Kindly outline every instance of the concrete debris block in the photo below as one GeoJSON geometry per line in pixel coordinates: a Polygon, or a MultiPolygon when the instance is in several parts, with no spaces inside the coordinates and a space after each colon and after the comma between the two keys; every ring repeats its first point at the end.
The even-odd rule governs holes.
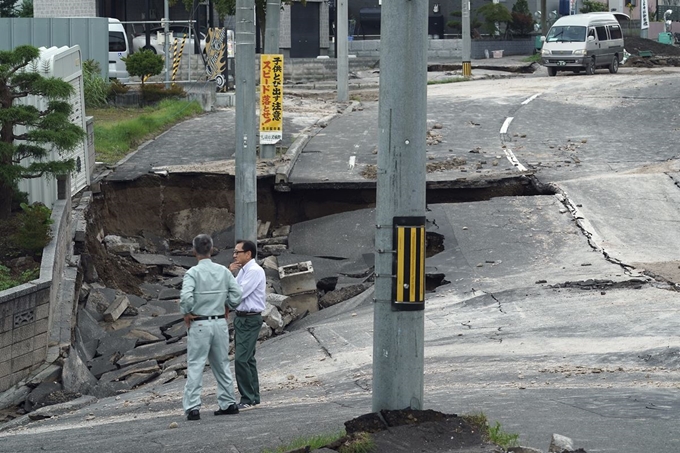
{"type": "Polygon", "coordinates": [[[181,289],[181,287],[183,283],[183,276],[175,276],[177,277],[172,277],[168,279],[161,282],[164,287],[170,288],[181,289]]]}
{"type": "Polygon", "coordinates": [[[277,257],[275,256],[267,256],[263,261],[262,266],[265,270],[267,269],[274,270],[278,271],[277,257]]]}
{"type": "Polygon", "coordinates": [[[88,394],[93,396],[97,398],[105,398],[113,396],[129,391],[132,387],[125,381],[115,381],[111,382],[100,382],[96,385],[88,390],[88,394]]]}
{"type": "Polygon", "coordinates": [[[172,381],[178,377],[178,374],[176,370],[164,370],[159,376],[149,384],[154,386],[158,385],[162,385],[172,381]]]}
{"type": "Polygon", "coordinates": [[[150,303],[138,308],[138,315],[136,323],[140,323],[145,321],[151,318],[155,318],[166,314],[166,310],[159,306],[150,303]]]}
{"type": "Polygon", "coordinates": [[[275,228],[272,232],[272,236],[274,237],[287,236],[289,235],[291,230],[291,226],[289,225],[284,225],[286,226],[281,226],[277,228],[275,228]]]}
{"type": "Polygon", "coordinates": [[[49,404],[48,396],[54,392],[62,390],[61,384],[57,382],[43,382],[30,393],[26,398],[23,409],[29,412],[49,404]]]}
{"type": "Polygon", "coordinates": [[[322,309],[326,308],[349,299],[363,292],[372,286],[370,282],[357,285],[349,286],[331,291],[322,296],[319,301],[319,307],[322,309]]]}
{"type": "Polygon", "coordinates": [[[186,353],[178,356],[163,363],[163,372],[175,370],[186,369],[187,367],[187,358],[186,353]]]}
{"type": "Polygon", "coordinates": [[[122,356],[119,355],[115,356],[103,356],[95,358],[89,362],[90,371],[94,377],[98,379],[104,374],[111,371],[119,369],[114,363],[122,356]]]}
{"type": "Polygon", "coordinates": [[[13,406],[17,405],[24,401],[32,389],[28,387],[23,381],[21,382],[2,393],[0,393],[0,409],[4,409],[13,406]]]}
{"type": "Polygon", "coordinates": [[[271,337],[272,335],[272,330],[264,321],[258,335],[258,340],[265,340],[271,337]]]}
{"type": "Polygon", "coordinates": [[[312,292],[298,294],[291,296],[283,302],[281,307],[284,311],[289,308],[294,309],[295,313],[299,315],[307,311],[311,313],[319,310],[317,291],[312,292]]]}
{"type": "Polygon", "coordinates": [[[117,332],[100,341],[97,351],[97,356],[108,357],[117,354],[120,358],[127,352],[133,349],[136,345],[136,339],[126,338],[122,332],[117,332]]]}
{"type": "Polygon", "coordinates": [[[170,266],[172,267],[167,267],[163,269],[163,275],[171,277],[183,277],[186,272],[186,269],[182,267],[178,266],[170,266]]]}
{"type": "Polygon", "coordinates": [[[68,413],[85,407],[97,401],[97,397],[86,395],[70,400],[66,402],[40,408],[32,412],[29,416],[32,420],[37,420],[56,416],[68,413]]]}
{"type": "Polygon", "coordinates": [[[165,253],[169,251],[169,243],[167,239],[156,234],[148,231],[143,231],[139,240],[141,248],[150,253],[165,253]]]}
{"type": "Polygon", "coordinates": [[[261,251],[262,255],[267,256],[279,256],[287,251],[288,247],[285,245],[265,245],[261,247],[261,251]]]}
{"type": "Polygon", "coordinates": [[[161,362],[179,355],[186,353],[186,339],[183,339],[173,344],[159,343],[155,343],[138,347],[128,352],[117,362],[119,366],[123,367],[153,359],[161,362]]]}
{"type": "Polygon", "coordinates": [[[258,240],[262,238],[266,238],[268,236],[270,227],[271,226],[271,222],[267,221],[266,222],[262,222],[258,220],[257,231],[257,236],[258,240]]]}
{"type": "Polygon", "coordinates": [[[149,382],[159,376],[161,374],[158,372],[150,372],[148,373],[135,373],[129,376],[125,383],[129,384],[130,388],[134,388],[149,382]]]}
{"type": "Polygon", "coordinates": [[[157,299],[160,293],[165,287],[159,284],[149,283],[142,283],[139,287],[142,291],[144,298],[148,300],[157,299]]]}
{"type": "Polygon", "coordinates": [[[288,242],[288,241],[287,237],[270,237],[272,238],[268,238],[258,239],[258,246],[273,245],[283,245],[287,246],[288,242]]]}
{"type": "Polygon", "coordinates": [[[31,377],[27,381],[28,386],[36,386],[44,382],[54,382],[60,379],[62,367],[58,365],[54,364],[46,364],[39,368],[38,372],[31,377]]]}
{"type": "Polygon", "coordinates": [[[168,329],[163,332],[166,337],[173,338],[177,337],[182,338],[187,335],[187,331],[185,323],[181,322],[174,325],[168,329]]]}
{"type": "Polygon", "coordinates": [[[176,318],[178,318],[180,313],[179,299],[169,300],[158,300],[149,302],[149,306],[152,306],[161,308],[164,310],[164,314],[177,314],[176,318]]]}
{"type": "Polygon", "coordinates": [[[550,453],[568,453],[574,451],[573,442],[571,438],[558,434],[553,434],[552,436],[550,445],[548,451],[550,453]]]}
{"type": "Polygon", "coordinates": [[[124,311],[121,316],[128,316],[126,317],[138,316],[139,312],[138,308],[135,307],[131,305],[129,305],[124,311]]]}
{"type": "Polygon", "coordinates": [[[129,305],[129,299],[126,295],[122,295],[117,297],[111,305],[107,309],[104,313],[104,320],[107,322],[112,322],[118,319],[123,313],[129,305]]]}
{"type": "Polygon", "coordinates": [[[87,367],[83,361],[75,348],[71,348],[68,356],[64,363],[62,374],[62,383],[65,391],[77,393],[85,393],[85,390],[95,385],[97,380],[87,367]]]}
{"type": "Polygon", "coordinates": [[[127,295],[127,296],[130,302],[130,306],[137,308],[144,306],[147,302],[148,301],[136,295],[128,294],[127,295]]]}
{"type": "Polygon", "coordinates": [[[314,271],[311,260],[279,267],[279,275],[282,292],[285,295],[291,295],[309,292],[316,291],[316,282],[314,276],[314,271]]]}
{"type": "Polygon", "coordinates": [[[163,288],[160,292],[158,296],[159,301],[160,300],[175,300],[180,298],[180,292],[178,289],[172,288],[163,288]]]}
{"type": "Polygon", "coordinates": [[[86,342],[83,340],[80,328],[76,325],[75,332],[75,341],[74,345],[78,350],[82,357],[85,362],[88,362],[94,358],[99,344],[100,339],[94,339],[86,342]]]}
{"type": "Polygon", "coordinates": [[[530,447],[516,446],[518,447],[510,447],[507,449],[507,453],[543,453],[543,451],[539,449],[537,449],[530,447]]]}
{"type": "Polygon", "coordinates": [[[130,375],[137,373],[142,373],[155,372],[161,370],[156,360],[147,360],[149,361],[142,362],[123,368],[106,373],[101,376],[100,382],[109,382],[121,380],[130,375]]]}
{"type": "Polygon", "coordinates": [[[134,339],[136,342],[136,346],[140,346],[146,344],[153,343],[166,340],[162,334],[160,328],[156,327],[147,327],[145,328],[134,328],[129,331],[123,335],[123,338],[134,339]]]}
{"type": "Polygon", "coordinates": [[[124,238],[120,236],[114,235],[108,235],[104,237],[104,243],[106,247],[108,252],[111,253],[123,256],[129,256],[134,253],[138,253],[140,249],[140,246],[138,242],[128,238],[124,238]]]}
{"type": "Polygon", "coordinates": [[[99,277],[92,258],[89,254],[81,254],[80,266],[82,270],[84,282],[90,284],[98,281],[99,277]]]}
{"type": "Polygon", "coordinates": [[[86,282],[84,282],[81,287],[80,290],[78,297],[80,303],[85,303],[90,293],[91,288],[89,284],[86,282]]]}
{"type": "Polygon", "coordinates": [[[131,255],[132,259],[139,263],[143,265],[150,266],[170,266],[174,263],[165,255],[152,254],[132,253],[131,255]]]}
{"type": "Polygon", "coordinates": [[[264,323],[266,324],[275,331],[280,331],[284,328],[283,320],[279,311],[276,307],[268,303],[266,303],[265,309],[262,314],[264,323]]]}
{"type": "Polygon", "coordinates": [[[280,294],[272,293],[268,293],[266,296],[266,302],[280,309],[285,300],[286,300],[290,297],[280,294]]]}
{"type": "Polygon", "coordinates": [[[93,288],[90,292],[90,294],[85,305],[85,309],[90,313],[97,322],[103,320],[103,314],[107,309],[111,303],[113,303],[118,295],[115,290],[107,288],[93,288]]]}

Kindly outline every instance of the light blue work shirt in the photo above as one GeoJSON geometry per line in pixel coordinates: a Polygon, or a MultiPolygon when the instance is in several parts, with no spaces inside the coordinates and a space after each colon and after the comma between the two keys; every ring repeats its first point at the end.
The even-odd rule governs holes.
{"type": "Polygon", "coordinates": [[[255,259],[250,259],[240,270],[237,275],[236,280],[241,287],[242,291],[242,301],[236,308],[237,311],[248,312],[255,312],[259,313],[265,310],[266,294],[266,278],[264,270],[256,263],[255,259]]]}
{"type": "Polygon", "coordinates": [[[184,276],[180,299],[180,308],[182,315],[191,313],[197,316],[216,316],[225,314],[225,304],[234,309],[241,301],[241,288],[232,274],[225,266],[213,263],[210,259],[206,258],[201,260],[194,266],[188,270],[184,276]]]}

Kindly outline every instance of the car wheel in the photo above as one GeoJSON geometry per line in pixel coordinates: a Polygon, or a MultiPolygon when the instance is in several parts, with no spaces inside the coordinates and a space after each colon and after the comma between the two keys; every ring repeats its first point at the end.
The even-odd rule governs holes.
{"type": "Polygon", "coordinates": [[[150,51],[155,54],[157,54],[156,48],[150,45],[149,46],[145,46],[141,49],[143,50],[147,50],[150,51]]]}
{"type": "Polygon", "coordinates": [[[579,74],[581,71],[581,69],[580,69],[576,68],[578,69],[573,69],[573,73],[575,74],[579,74]]]}
{"type": "Polygon", "coordinates": [[[557,75],[557,69],[554,67],[548,67],[548,75],[552,77],[557,75]]]}
{"type": "Polygon", "coordinates": [[[609,72],[613,74],[617,73],[618,72],[619,64],[618,56],[615,55],[612,60],[611,64],[609,66],[609,72]]]}
{"type": "Polygon", "coordinates": [[[222,89],[225,85],[226,80],[225,80],[224,76],[220,74],[221,75],[216,76],[215,81],[219,89],[222,89]]]}
{"type": "Polygon", "coordinates": [[[595,63],[594,59],[591,58],[587,65],[585,69],[586,74],[589,75],[593,75],[595,72],[595,63]]]}

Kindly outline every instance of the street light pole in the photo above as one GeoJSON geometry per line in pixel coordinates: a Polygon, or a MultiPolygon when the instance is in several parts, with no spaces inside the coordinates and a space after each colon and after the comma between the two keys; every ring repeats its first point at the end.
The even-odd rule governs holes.
{"type": "Polygon", "coordinates": [[[235,123],[236,151],[235,160],[236,173],[235,178],[235,234],[238,239],[257,241],[257,194],[256,155],[255,80],[255,9],[254,0],[236,0],[235,61],[236,118],[235,123]]]}
{"type": "Polygon", "coordinates": [[[471,42],[470,19],[470,0],[462,0],[462,75],[465,77],[471,77],[471,42]]]}
{"type": "Polygon", "coordinates": [[[409,292],[424,299],[424,232],[426,167],[427,39],[428,0],[390,0],[382,3],[381,19],[379,121],[375,253],[375,285],[372,406],[374,412],[384,409],[393,410],[408,408],[422,409],[423,400],[424,304],[398,303],[400,292],[409,292]],[[395,243],[395,238],[401,241],[405,236],[405,248],[420,244],[419,253],[414,249],[405,253],[411,258],[404,261],[404,247],[395,243]],[[420,218],[421,228],[400,229],[396,226],[403,222],[417,224],[420,218]],[[409,267],[412,273],[404,280],[404,267],[409,267]]]}
{"type": "Polygon", "coordinates": [[[165,66],[165,85],[166,89],[170,89],[170,76],[171,64],[169,54],[169,19],[170,21],[169,12],[169,0],[164,0],[164,44],[165,66]]]}

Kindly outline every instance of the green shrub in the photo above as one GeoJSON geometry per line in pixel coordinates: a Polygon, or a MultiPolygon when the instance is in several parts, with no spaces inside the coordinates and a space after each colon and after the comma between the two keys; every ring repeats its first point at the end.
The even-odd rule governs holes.
{"type": "Polygon", "coordinates": [[[22,203],[20,208],[24,211],[19,214],[19,222],[20,228],[12,237],[15,247],[28,253],[35,255],[41,254],[42,250],[49,242],[51,238],[51,230],[50,226],[53,222],[51,218],[51,210],[41,203],[36,203],[29,205],[22,203]]]}
{"type": "Polygon", "coordinates": [[[116,95],[123,94],[127,93],[129,91],[129,87],[123,84],[116,79],[111,81],[107,95],[107,99],[111,100],[115,99],[116,95]]]}
{"type": "Polygon", "coordinates": [[[163,84],[147,84],[142,87],[142,93],[144,101],[148,103],[154,103],[166,99],[177,99],[186,97],[186,92],[180,85],[171,85],[167,90],[163,84]]]}
{"type": "Polygon", "coordinates": [[[583,5],[580,9],[580,13],[600,12],[604,12],[608,11],[608,6],[606,3],[602,3],[596,0],[584,0],[583,5]]]}
{"type": "Polygon", "coordinates": [[[0,292],[10,288],[17,286],[35,279],[39,277],[40,272],[39,268],[35,269],[29,269],[24,271],[16,277],[13,276],[10,269],[0,264],[0,292]]]}
{"type": "Polygon", "coordinates": [[[513,33],[520,36],[525,36],[530,34],[533,30],[534,21],[531,13],[529,7],[527,0],[519,0],[512,6],[512,19],[509,25],[513,33]]]}
{"type": "Polygon", "coordinates": [[[126,64],[127,71],[130,75],[140,77],[143,87],[147,78],[161,73],[163,69],[164,63],[163,57],[149,50],[143,50],[134,53],[125,58],[121,58],[126,64]]]}
{"type": "Polygon", "coordinates": [[[90,59],[83,62],[84,99],[86,108],[98,108],[106,105],[110,84],[101,75],[101,69],[98,62],[90,59]]]}

